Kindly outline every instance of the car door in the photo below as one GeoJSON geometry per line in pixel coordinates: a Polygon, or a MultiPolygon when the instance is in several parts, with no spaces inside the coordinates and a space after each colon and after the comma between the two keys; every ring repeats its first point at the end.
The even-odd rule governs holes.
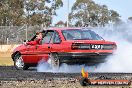
{"type": "Polygon", "coordinates": [[[43,38],[41,42],[41,45],[38,45],[36,51],[36,52],[38,56],[37,59],[38,57],[38,61],[41,61],[43,59],[45,61],[47,61],[48,60],[51,47],[51,43],[50,42],[53,35],[54,31],[50,30],[48,30],[43,38]]]}
{"type": "MultiPolygon", "coordinates": [[[[34,51],[36,50],[36,45],[25,44],[27,45],[25,45],[26,49],[26,52],[24,56],[26,61],[24,62],[29,63],[36,63],[37,59],[36,57],[35,59],[36,55],[34,51]]],[[[36,35],[34,35],[29,42],[31,41],[35,41],[36,39],[36,35]]]]}
{"type": "Polygon", "coordinates": [[[62,48],[62,46],[61,41],[62,41],[60,36],[58,32],[56,31],[54,31],[54,34],[51,40],[51,44],[50,47],[51,47],[50,51],[53,52],[59,52],[62,48]]]}
{"type": "Polygon", "coordinates": [[[36,55],[34,52],[36,49],[36,45],[29,45],[25,46],[27,47],[26,55],[26,59],[27,63],[36,63],[37,62],[37,58],[36,57],[35,59],[36,55]]]}

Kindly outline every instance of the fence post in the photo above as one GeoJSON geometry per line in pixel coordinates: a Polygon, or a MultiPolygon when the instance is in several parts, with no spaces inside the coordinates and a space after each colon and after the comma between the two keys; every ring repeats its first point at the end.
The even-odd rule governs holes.
{"type": "Polygon", "coordinates": [[[9,38],[7,38],[7,46],[9,43],[9,38]]]}
{"type": "Polygon", "coordinates": [[[27,40],[27,34],[28,26],[26,26],[26,42],[27,40]]]}

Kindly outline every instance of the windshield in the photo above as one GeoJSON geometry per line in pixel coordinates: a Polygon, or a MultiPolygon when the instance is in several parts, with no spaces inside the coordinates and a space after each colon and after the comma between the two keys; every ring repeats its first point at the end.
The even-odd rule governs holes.
{"type": "Polygon", "coordinates": [[[93,31],[85,29],[70,29],[68,30],[62,30],[62,33],[66,40],[103,40],[103,38],[101,37],[93,31]]]}

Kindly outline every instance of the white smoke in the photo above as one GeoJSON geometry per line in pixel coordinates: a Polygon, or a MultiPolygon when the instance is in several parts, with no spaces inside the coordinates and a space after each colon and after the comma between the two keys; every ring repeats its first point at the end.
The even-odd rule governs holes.
{"type": "Polygon", "coordinates": [[[86,70],[90,72],[122,72],[126,73],[128,72],[132,72],[132,67],[131,69],[132,65],[132,26],[129,24],[124,24],[126,25],[121,25],[115,28],[111,27],[97,28],[95,31],[100,35],[106,40],[108,40],[116,42],[117,46],[117,49],[114,54],[110,56],[107,58],[105,59],[108,60],[104,63],[97,66],[92,66],[92,67],[81,65],[72,65],[62,64],[60,68],[58,69],[52,69],[49,64],[43,61],[40,62],[37,67],[37,71],[40,72],[55,72],[72,73],[80,73],[83,66],[85,69],[86,70]]]}
{"type": "Polygon", "coordinates": [[[85,66],[85,69],[89,71],[91,71],[95,70],[95,69],[94,65],[93,67],[87,67],[86,65],[86,68],[85,65],[69,65],[65,64],[65,63],[60,66],[60,68],[55,69],[51,68],[51,66],[47,63],[42,61],[38,64],[37,69],[37,71],[40,72],[46,72],[59,73],[80,73],[83,66],[84,68],[85,66]]]}
{"type": "Polygon", "coordinates": [[[121,72],[125,73],[132,72],[132,67],[131,69],[132,63],[132,41],[131,43],[132,39],[132,26],[129,25],[131,24],[127,24],[125,25],[121,25],[115,29],[112,30],[112,32],[106,32],[108,33],[104,35],[106,36],[102,36],[105,38],[109,40],[115,41],[117,44],[117,51],[112,56],[108,57],[106,63],[104,63],[98,66],[96,70],[94,71],[97,72],[121,72]]]}

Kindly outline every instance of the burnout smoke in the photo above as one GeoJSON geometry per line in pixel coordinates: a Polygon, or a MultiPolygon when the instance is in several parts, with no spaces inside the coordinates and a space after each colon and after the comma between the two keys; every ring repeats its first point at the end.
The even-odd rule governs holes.
{"type": "MultiPolygon", "coordinates": [[[[47,72],[60,73],[80,73],[82,68],[83,67],[85,66],[83,65],[71,65],[63,64],[59,67],[61,68],[55,69],[51,68],[50,64],[49,63],[44,61],[45,60],[41,60],[38,64],[37,69],[38,72],[47,72]]],[[[95,67],[86,67],[84,68],[91,71],[95,69],[95,67]]]]}
{"type": "Polygon", "coordinates": [[[39,72],[46,72],[59,73],[80,73],[82,68],[85,67],[84,69],[89,70],[87,71],[93,72],[95,70],[95,66],[90,67],[82,65],[72,65],[62,64],[59,69],[52,69],[49,64],[45,62],[40,62],[42,63],[38,65],[37,70],[39,72]]]}
{"type": "Polygon", "coordinates": [[[100,34],[104,35],[103,37],[107,40],[111,40],[116,42],[117,44],[117,49],[114,54],[114,55],[111,56],[107,58],[107,59],[106,63],[104,63],[100,65],[96,68],[95,72],[123,72],[125,73],[132,72],[132,67],[131,69],[132,65],[132,26],[129,25],[131,24],[124,24],[126,25],[121,25],[114,29],[111,29],[106,31],[106,28],[104,32],[104,29],[100,34]]]}
{"type": "Polygon", "coordinates": [[[131,69],[132,65],[132,26],[129,24],[123,24],[125,25],[121,25],[114,28],[115,27],[110,27],[98,28],[94,30],[94,31],[100,35],[106,40],[108,40],[116,42],[117,46],[117,50],[114,53],[114,54],[106,58],[106,62],[101,64],[97,66],[92,66],[92,67],[81,65],[72,65],[62,64],[60,68],[56,70],[51,68],[49,64],[43,61],[40,62],[37,67],[37,71],[40,72],[54,72],[71,73],[80,73],[83,66],[84,67],[84,69],[90,72],[122,72],[126,73],[128,72],[132,72],[132,67],[131,69]]]}

